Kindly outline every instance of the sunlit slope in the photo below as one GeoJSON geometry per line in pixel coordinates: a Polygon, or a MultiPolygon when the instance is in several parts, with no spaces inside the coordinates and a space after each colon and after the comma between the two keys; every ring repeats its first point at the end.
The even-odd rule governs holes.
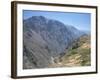
{"type": "Polygon", "coordinates": [[[90,36],[85,35],[81,37],[75,41],[73,43],[69,50],[67,51],[66,52],[64,56],[60,58],[58,58],[54,64],[50,65],[50,67],[66,67],[64,66],[68,67],[83,66],[90,66],[91,64],[91,49],[90,40],[90,36]]]}

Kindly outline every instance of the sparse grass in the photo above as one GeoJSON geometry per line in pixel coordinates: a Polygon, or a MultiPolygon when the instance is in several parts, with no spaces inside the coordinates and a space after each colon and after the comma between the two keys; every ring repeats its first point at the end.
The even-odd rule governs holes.
{"type": "Polygon", "coordinates": [[[80,54],[82,55],[82,60],[83,60],[81,64],[82,66],[89,65],[90,65],[91,57],[90,58],[91,54],[90,56],[91,51],[90,53],[90,48],[86,49],[81,50],[80,54]]]}
{"type": "Polygon", "coordinates": [[[69,51],[69,54],[72,55],[77,54],[77,50],[75,49],[73,49],[69,51]]]}

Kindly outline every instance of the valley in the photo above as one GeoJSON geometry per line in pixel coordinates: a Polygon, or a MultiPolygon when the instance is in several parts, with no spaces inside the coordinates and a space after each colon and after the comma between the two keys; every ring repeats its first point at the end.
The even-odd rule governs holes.
{"type": "Polygon", "coordinates": [[[32,16],[32,17],[27,19],[23,21],[23,69],[31,69],[44,68],[61,67],[66,67],[83,66],[87,66],[91,65],[90,56],[91,55],[90,53],[91,49],[90,44],[90,36],[70,25],[66,25],[59,21],[53,19],[49,19],[43,16],[32,16]]]}

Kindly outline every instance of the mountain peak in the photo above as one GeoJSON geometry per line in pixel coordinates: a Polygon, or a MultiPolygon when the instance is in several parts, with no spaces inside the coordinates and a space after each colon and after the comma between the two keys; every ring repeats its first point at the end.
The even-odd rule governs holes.
{"type": "Polygon", "coordinates": [[[49,61],[51,61],[51,57],[55,57],[60,55],[60,54],[64,52],[64,50],[70,46],[73,41],[81,36],[80,31],[73,27],[68,26],[64,25],[65,24],[57,20],[51,19],[49,19],[43,16],[32,16],[32,17],[24,21],[24,36],[23,34],[24,39],[22,40],[24,40],[24,44],[23,45],[25,46],[24,51],[25,60],[23,61],[27,61],[29,60],[31,64],[33,65],[28,66],[27,64],[28,62],[24,62],[25,66],[25,68],[30,68],[30,66],[32,66],[32,68],[34,68],[39,67],[37,68],[45,67],[52,62],[49,61]],[[27,57],[28,60],[27,60],[26,60],[26,56],[27,57]]]}

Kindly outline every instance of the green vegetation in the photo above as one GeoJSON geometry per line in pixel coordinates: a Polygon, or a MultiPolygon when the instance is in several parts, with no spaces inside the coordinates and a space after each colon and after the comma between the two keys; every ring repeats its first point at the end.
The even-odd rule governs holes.
{"type": "Polygon", "coordinates": [[[91,60],[90,55],[90,48],[86,49],[83,49],[80,53],[82,56],[82,60],[83,60],[81,64],[83,66],[88,65],[86,66],[90,65],[90,58],[91,60]]]}

